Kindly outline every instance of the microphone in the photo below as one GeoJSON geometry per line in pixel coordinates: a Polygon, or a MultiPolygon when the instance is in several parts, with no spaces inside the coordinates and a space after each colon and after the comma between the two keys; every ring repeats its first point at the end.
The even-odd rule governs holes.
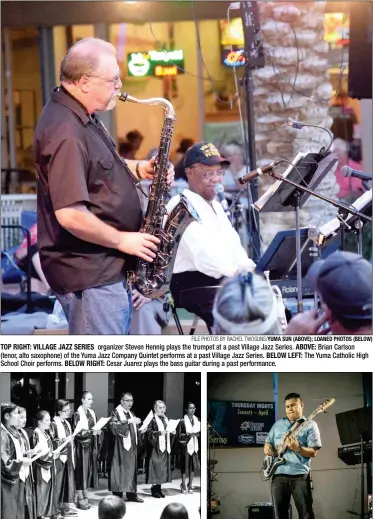
{"type": "Polygon", "coordinates": [[[258,168],[239,178],[238,181],[241,185],[243,185],[248,182],[250,182],[259,176],[272,172],[273,168],[282,162],[281,160],[277,160],[260,168],[258,168]]]}
{"type": "Polygon", "coordinates": [[[365,181],[372,181],[372,175],[356,170],[348,166],[343,166],[341,170],[342,174],[346,177],[353,177],[358,178],[365,181]]]}
{"type": "Polygon", "coordinates": [[[230,222],[232,223],[232,217],[224,192],[224,188],[222,184],[215,184],[214,188],[217,200],[221,203],[222,207],[230,222]]]}

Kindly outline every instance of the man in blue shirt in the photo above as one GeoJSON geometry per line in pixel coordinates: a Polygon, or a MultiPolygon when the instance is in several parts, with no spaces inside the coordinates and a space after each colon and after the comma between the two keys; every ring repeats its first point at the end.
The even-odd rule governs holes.
{"type": "MultiPolygon", "coordinates": [[[[288,519],[288,512],[292,496],[300,519],[314,519],[312,494],[309,477],[311,458],[315,457],[321,447],[321,441],[318,426],[314,421],[310,421],[298,435],[296,432],[285,439],[286,450],[282,455],[286,462],[277,467],[271,481],[271,492],[276,519],[288,519]]],[[[265,455],[274,456],[281,447],[284,437],[296,422],[303,423],[306,419],[303,415],[303,401],[298,393],[290,393],[285,398],[285,405],[286,417],[275,422],[266,439],[264,449],[265,455]]]]}

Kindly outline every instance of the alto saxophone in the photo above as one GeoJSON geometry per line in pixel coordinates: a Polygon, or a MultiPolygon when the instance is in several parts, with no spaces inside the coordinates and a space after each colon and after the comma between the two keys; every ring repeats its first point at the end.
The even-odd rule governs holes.
{"type": "Polygon", "coordinates": [[[163,98],[151,98],[141,100],[131,96],[127,93],[118,93],[119,99],[124,102],[163,106],[165,114],[158,153],[154,165],[154,174],[150,188],[147,209],[140,231],[157,237],[160,241],[156,256],[151,263],[138,258],[136,270],[130,276],[130,282],[141,294],[152,299],[164,295],[169,288],[178,246],[185,229],[194,221],[199,221],[198,215],[190,203],[184,195],[180,194],[180,200],[168,215],[166,207],[169,196],[170,189],[167,183],[167,173],[169,166],[170,147],[175,119],[175,112],[171,103],[163,98]]]}

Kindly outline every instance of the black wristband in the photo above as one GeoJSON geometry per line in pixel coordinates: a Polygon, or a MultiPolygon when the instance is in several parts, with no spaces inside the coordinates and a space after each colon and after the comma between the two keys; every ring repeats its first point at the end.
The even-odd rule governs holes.
{"type": "Polygon", "coordinates": [[[141,182],[143,180],[140,174],[140,162],[137,162],[135,170],[136,171],[136,175],[139,181],[141,182]]]}

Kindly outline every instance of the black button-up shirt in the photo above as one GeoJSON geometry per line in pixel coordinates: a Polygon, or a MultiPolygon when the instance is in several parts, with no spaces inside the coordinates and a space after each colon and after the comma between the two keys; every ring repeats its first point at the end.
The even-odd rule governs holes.
{"type": "Polygon", "coordinates": [[[91,117],[80,103],[64,89],[58,88],[52,92],[51,98],[45,106],[37,124],[34,137],[34,153],[38,176],[38,245],[43,271],[52,289],[59,293],[67,293],[118,282],[124,279],[126,270],[135,266],[135,258],[121,253],[117,250],[104,247],[79,239],[63,228],[56,219],[55,211],[79,203],[85,204],[90,211],[101,220],[120,231],[138,231],[141,224],[142,213],[138,195],[130,172],[117,152],[113,141],[95,116],[91,117]]]}

